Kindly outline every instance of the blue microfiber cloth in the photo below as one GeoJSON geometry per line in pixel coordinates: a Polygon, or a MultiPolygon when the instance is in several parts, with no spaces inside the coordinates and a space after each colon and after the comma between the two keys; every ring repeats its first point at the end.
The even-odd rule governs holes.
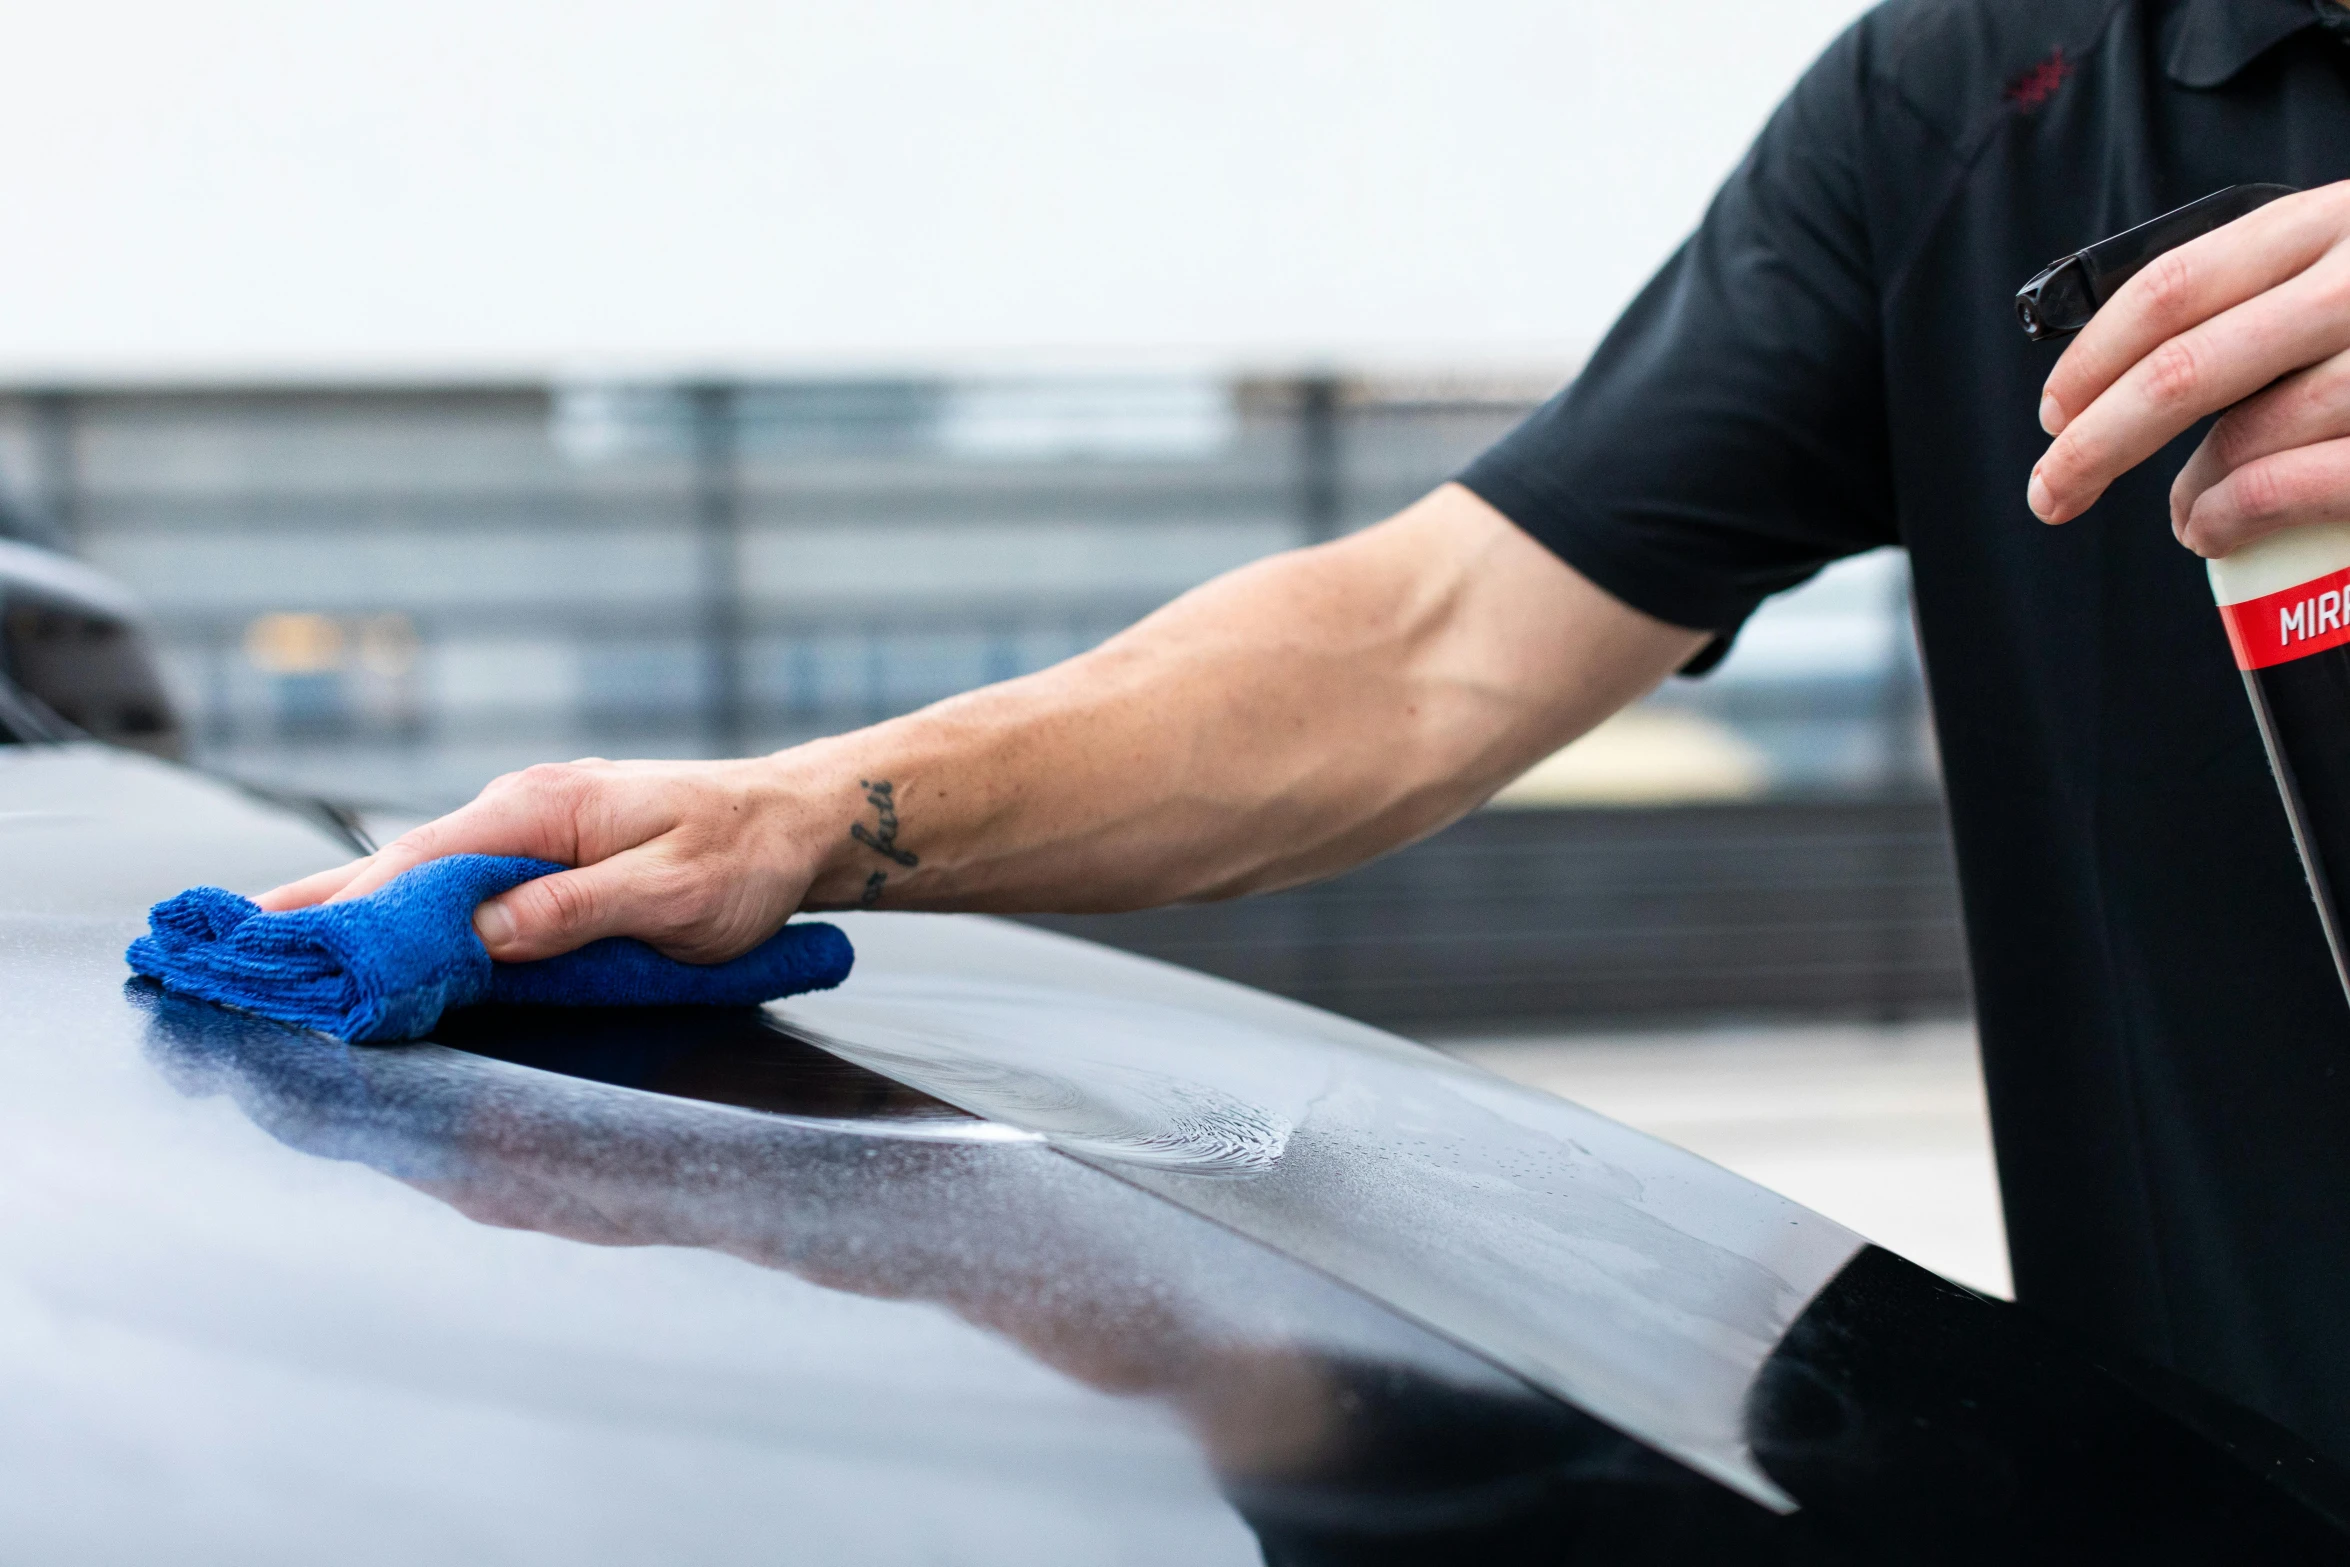
{"type": "Polygon", "coordinates": [[[553,958],[514,964],[492,962],[471,924],[478,903],[563,866],[530,858],[460,855],[426,862],[361,898],[268,914],[249,900],[218,888],[197,887],[154,906],[150,934],[133,942],[125,955],[133,969],[168,988],[358,1042],[420,1037],[445,1011],[481,1002],[545,1005],[746,1005],[840,984],[854,958],[847,936],[830,924],[810,922],[787,925],[760,946],[723,964],[697,965],[674,960],[631,938],[604,939],[553,958]]]}

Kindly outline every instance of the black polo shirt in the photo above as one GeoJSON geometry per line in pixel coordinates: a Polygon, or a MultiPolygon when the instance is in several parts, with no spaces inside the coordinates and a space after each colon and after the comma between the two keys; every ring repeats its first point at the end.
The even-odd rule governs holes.
{"type": "Polygon", "coordinates": [[[1662,620],[1731,636],[1757,603],[1838,557],[1893,543],[1908,548],[1955,833],[2017,1291],[2022,1300],[2099,1337],[2124,1343],[2280,1419],[2350,1460],[2350,1020],[2200,563],[2170,537],[2166,495],[2200,428],[2118,483],[2084,518],[2048,529],[2024,507],[2041,383],[2061,346],[2028,344],[2010,310],[2012,290],[2049,259],[2236,181],[2322,185],[2350,176],[2350,55],[2306,0],[1898,0],[1866,15],[1809,71],[1721,191],[1697,232],[1644,290],[1573,384],[1462,475],[1464,482],[1610,593],[1662,620]]]}

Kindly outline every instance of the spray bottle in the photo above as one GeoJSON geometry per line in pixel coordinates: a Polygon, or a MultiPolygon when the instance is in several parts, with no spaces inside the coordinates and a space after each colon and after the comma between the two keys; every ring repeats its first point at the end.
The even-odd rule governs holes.
{"type": "MultiPolygon", "coordinates": [[[[2339,976],[2350,994],[2350,970],[2335,889],[2350,888],[2350,522],[2294,527],[2250,543],[2207,563],[2212,592],[2252,706],[2339,976]]],[[[2014,299],[2018,320],[2034,341],[2064,336],[2081,328],[2127,279],[2160,254],[2217,228],[2294,189],[2274,184],[2235,185],[2052,263],[2028,282],[2014,299]]]]}

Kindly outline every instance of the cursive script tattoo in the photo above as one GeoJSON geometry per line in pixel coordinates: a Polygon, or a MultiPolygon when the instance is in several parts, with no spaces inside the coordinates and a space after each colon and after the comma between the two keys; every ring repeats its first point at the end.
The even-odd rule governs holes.
{"type": "MultiPolygon", "coordinates": [[[[867,802],[875,808],[877,815],[877,829],[869,830],[861,823],[852,824],[850,836],[896,863],[910,869],[919,865],[918,856],[897,846],[899,824],[891,781],[860,781],[860,785],[867,790],[867,802]]],[[[875,893],[878,889],[869,883],[868,892],[875,893]]]]}
{"type": "Polygon", "coordinates": [[[878,904],[883,888],[888,879],[888,872],[876,870],[869,875],[859,900],[859,906],[863,908],[872,908],[878,904]]]}

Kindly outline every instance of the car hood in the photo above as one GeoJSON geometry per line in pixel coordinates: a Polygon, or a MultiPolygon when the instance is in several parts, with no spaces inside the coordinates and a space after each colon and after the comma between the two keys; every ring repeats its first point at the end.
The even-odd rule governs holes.
{"type": "MultiPolygon", "coordinates": [[[[1921,1420],[1919,1353],[1999,1408],[1909,1464],[1955,1494],[1950,1452],[1992,1451],[2001,1475],[2034,1471],[2026,1362],[2000,1309],[1897,1262],[1835,1224],[1667,1145],[1346,1020],[1161,965],[987,919],[851,915],[859,968],[843,989],[755,1012],[470,1010],[416,1045],[360,1048],[130,984],[120,956],[150,903],[198,882],[250,890],[332,863],[350,851],[312,821],[195,773],[126,754],[67,746],[0,756],[0,1382],[0,1521],[21,1560],[406,1560],[431,1549],[473,1560],[1241,1561],[1390,1537],[1468,1545],[1573,1528],[1610,1560],[1775,1559],[1800,1537],[1810,1559],[1843,1559],[1822,1524],[1865,1517],[1881,1489],[1854,1459],[1921,1420]],[[1861,1399],[1886,1353],[1907,1369],[1861,1399]]],[[[2142,1474],[2204,1463],[2183,1427],[2145,1450],[2146,1410],[2083,1369],[2142,1474]]]]}

